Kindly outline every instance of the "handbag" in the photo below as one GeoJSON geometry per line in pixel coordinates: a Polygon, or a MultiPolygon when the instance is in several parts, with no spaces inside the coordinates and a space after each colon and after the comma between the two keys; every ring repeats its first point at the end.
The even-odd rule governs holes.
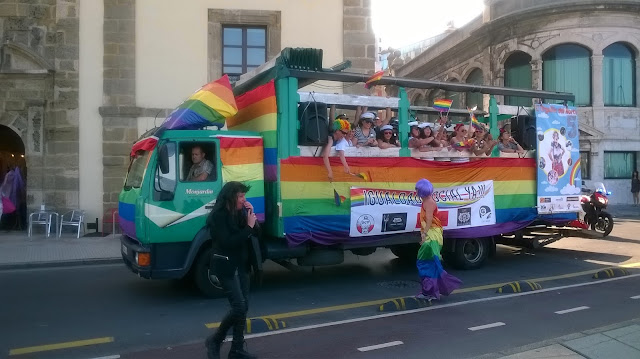
{"type": "Polygon", "coordinates": [[[9,214],[15,212],[16,208],[15,206],[8,197],[4,197],[3,195],[2,200],[2,213],[5,214],[9,214]]]}

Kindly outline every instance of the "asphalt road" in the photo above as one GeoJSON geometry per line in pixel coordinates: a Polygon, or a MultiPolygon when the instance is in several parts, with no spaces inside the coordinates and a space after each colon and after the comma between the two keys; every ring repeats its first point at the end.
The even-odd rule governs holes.
{"type": "MultiPolygon", "coordinates": [[[[16,352],[37,351],[29,354],[10,355],[16,358],[58,358],[81,359],[128,353],[139,353],[158,348],[172,348],[169,352],[191,347],[187,344],[201,341],[212,331],[204,325],[217,322],[228,308],[225,299],[204,299],[188,284],[177,281],[151,281],[138,278],[121,265],[107,265],[46,269],[0,271],[0,358],[16,352]]],[[[490,320],[508,324],[495,330],[509,332],[499,343],[515,346],[530,343],[556,332],[552,330],[545,331],[544,311],[559,310],[551,302],[560,301],[560,308],[586,305],[599,310],[587,310],[594,321],[583,321],[580,328],[614,323],[624,311],[628,320],[639,312],[622,305],[604,305],[607,296],[599,293],[615,292],[620,303],[637,293],[624,292],[633,285],[640,288],[636,279],[626,279],[621,281],[569,290],[554,298],[551,293],[465,305],[323,329],[313,332],[312,339],[337,350],[337,358],[355,348],[398,340],[405,344],[387,350],[401,350],[404,357],[423,352],[428,348],[415,346],[413,331],[424,340],[442,332],[458,339],[460,327],[485,324],[490,320]],[[521,327],[516,323],[523,323],[522,331],[531,330],[531,335],[515,336],[521,327]],[[507,319],[496,314],[508,307],[507,319]],[[600,291],[599,286],[612,287],[607,291],[600,291]],[[588,305],[582,298],[594,299],[588,305]],[[394,340],[396,332],[402,335],[394,340]]],[[[367,302],[417,294],[419,287],[414,265],[403,263],[385,249],[367,257],[347,256],[347,262],[342,265],[292,273],[271,263],[267,267],[263,286],[252,292],[250,317],[281,314],[289,327],[294,328],[377,315],[377,306],[367,302]]],[[[432,307],[499,296],[491,285],[522,279],[539,279],[544,288],[591,282],[590,276],[584,273],[619,264],[640,263],[640,241],[637,237],[640,222],[621,220],[610,237],[604,240],[567,238],[535,252],[502,246],[483,269],[472,271],[448,271],[464,280],[464,289],[432,307]]],[[[303,357],[312,352],[282,356],[285,340],[296,342],[312,332],[299,332],[251,340],[250,345],[270,357],[303,357]],[[273,345],[279,351],[269,349],[273,345]]],[[[476,346],[467,346],[478,355],[494,350],[481,342],[476,346]]],[[[563,332],[577,328],[552,326],[563,332]]],[[[464,350],[464,345],[448,345],[458,350],[464,350]]],[[[375,350],[366,355],[384,355],[375,350]]],[[[203,350],[199,342],[192,350],[203,350]]],[[[437,347],[429,345],[429,354],[437,347]]]]}

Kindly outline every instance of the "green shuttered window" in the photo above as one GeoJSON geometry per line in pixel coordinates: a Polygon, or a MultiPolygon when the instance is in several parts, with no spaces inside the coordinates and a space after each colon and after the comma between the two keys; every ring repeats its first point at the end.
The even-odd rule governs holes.
{"type": "MultiPolygon", "coordinates": [[[[531,89],[532,85],[531,56],[523,52],[516,52],[509,56],[509,57],[505,63],[505,87],[527,89],[531,89]]],[[[513,106],[525,106],[529,107],[533,104],[531,98],[511,96],[505,96],[505,104],[513,106]]]]}
{"type": "Polygon", "coordinates": [[[602,74],[603,82],[603,90],[604,104],[607,106],[635,106],[635,71],[636,67],[635,60],[633,53],[626,45],[620,43],[616,43],[609,46],[603,50],[604,59],[603,60],[603,70],[602,74]]]}
{"type": "Polygon", "coordinates": [[[550,91],[573,93],[576,97],[575,106],[587,106],[591,104],[591,62],[589,50],[581,46],[573,44],[564,44],[553,47],[543,54],[543,90],[550,91]]]}

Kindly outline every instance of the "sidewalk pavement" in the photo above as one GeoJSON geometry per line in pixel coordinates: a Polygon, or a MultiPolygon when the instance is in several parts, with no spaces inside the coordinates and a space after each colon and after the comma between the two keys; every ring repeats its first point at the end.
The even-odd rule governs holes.
{"type": "Polygon", "coordinates": [[[505,352],[491,354],[479,357],[483,359],[495,358],[504,359],[536,359],[540,358],[551,359],[608,359],[612,358],[629,359],[640,358],[640,319],[596,329],[582,332],[559,338],[555,340],[540,343],[509,351],[515,353],[504,357],[505,352]]]}
{"type": "Polygon", "coordinates": [[[612,204],[606,209],[611,213],[614,218],[636,219],[640,219],[640,206],[637,207],[632,205],[618,205],[612,204]]]}
{"type": "Polygon", "coordinates": [[[0,236],[0,269],[9,269],[43,267],[63,266],[89,264],[97,264],[118,263],[122,261],[121,254],[120,240],[119,236],[96,237],[83,237],[77,238],[72,234],[64,234],[59,239],[53,235],[47,239],[44,233],[34,233],[32,237],[28,237],[26,231],[22,232],[15,231],[9,232],[1,231],[0,236]]]}

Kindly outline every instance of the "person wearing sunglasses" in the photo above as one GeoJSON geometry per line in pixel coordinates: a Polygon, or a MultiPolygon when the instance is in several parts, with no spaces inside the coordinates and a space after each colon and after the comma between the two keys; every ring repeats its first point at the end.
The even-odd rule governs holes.
{"type": "Polygon", "coordinates": [[[394,135],[393,128],[391,125],[385,125],[380,128],[381,132],[381,139],[378,139],[378,147],[382,149],[392,148],[399,147],[399,143],[394,135]]]}
{"type": "Polygon", "coordinates": [[[332,124],[332,128],[333,132],[331,136],[330,135],[323,151],[323,158],[324,164],[327,170],[328,179],[333,182],[333,174],[329,158],[331,152],[331,148],[334,147],[340,158],[342,164],[343,164],[345,173],[350,173],[350,169],[345,157],[345,151],[349,146],[346,138],[351,130],[351,126],[349,122],[343,119],[336,119],[332,124]]]}
{"type": "Polygon", "coordinates": [[[468,139],[468,130],[463,123],[458,123],[454,128],[454,135],[450,141],[451,146],[459,151],[466,150],[472,145],[468,139]]]}

